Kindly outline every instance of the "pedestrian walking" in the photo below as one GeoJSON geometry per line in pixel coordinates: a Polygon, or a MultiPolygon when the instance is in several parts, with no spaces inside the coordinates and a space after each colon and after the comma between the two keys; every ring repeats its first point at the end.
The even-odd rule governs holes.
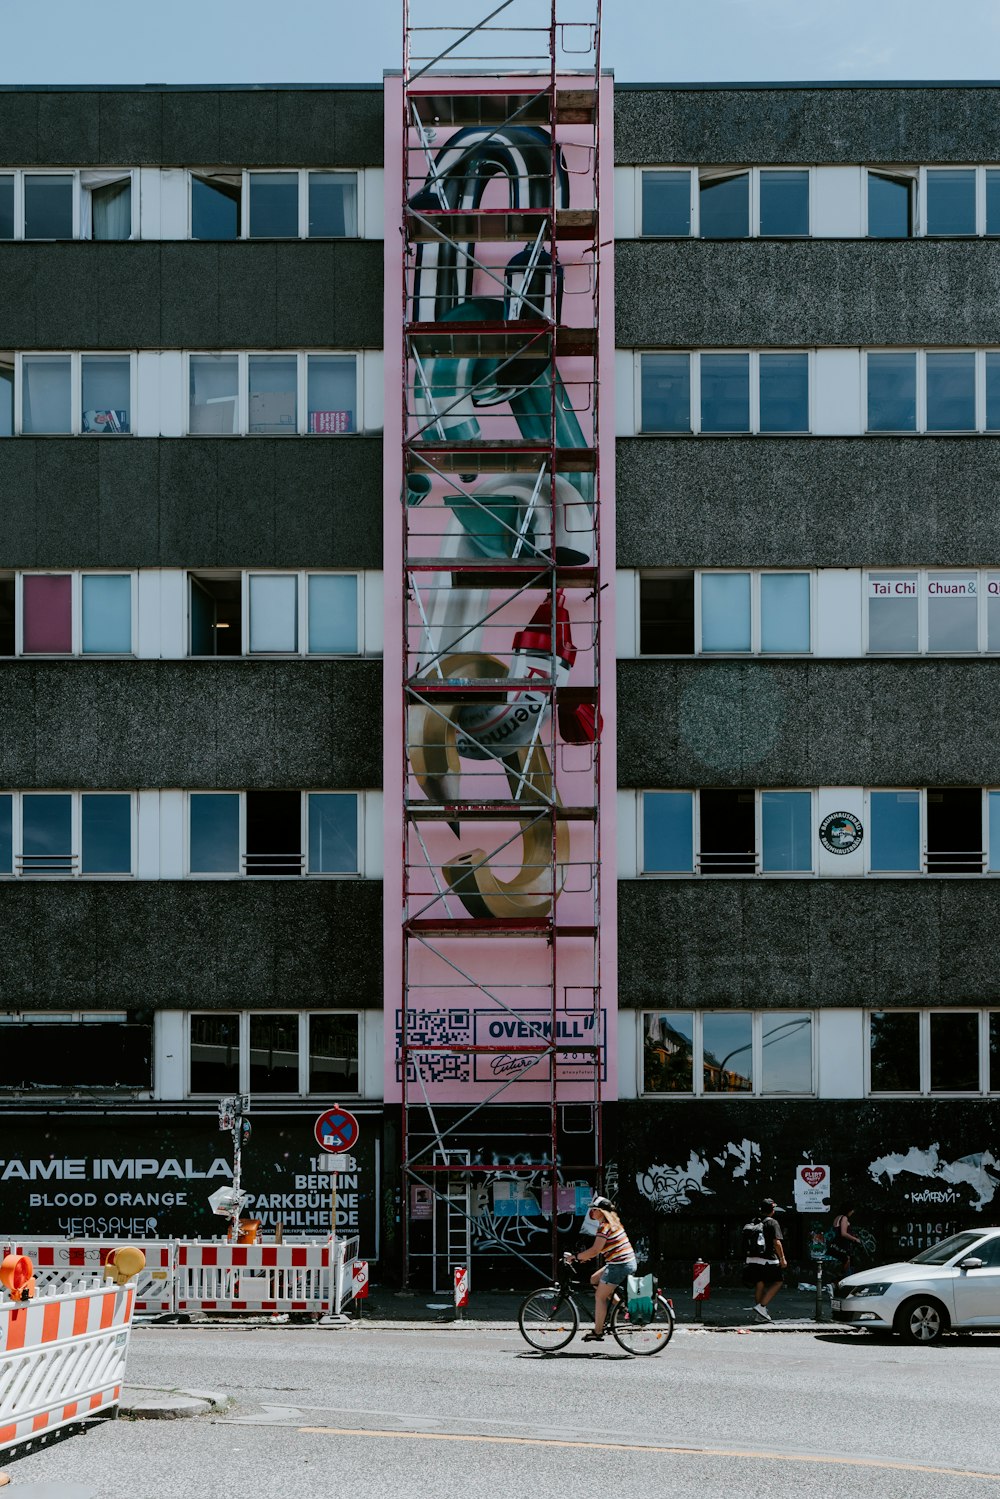
{"type": "Polygon", "coordinates": [[[758,1214],[744,1226],[743,1235],[745,1265],[744,1270],[744,1284],[754,1291],[755,1301],[752,1309],[763,1322],[773,1321],[767,1307],[782,1286],[786,1262],[781,1228],[775,1216],[776,1205],[773,1199],[765,1198],[762,1202],[758,1214]]]}
{"type": "Polygon", "coordinates": [[[841,1261],[841,1275],[845,1276],[851,1272],[853,1251],[852,1245],[861,1243],[860,1238],[851,1232],[851,1219],[855,1211],[854,1202],[847,1202],[840,1210],[833,1222],[834,1237],[830,1246],[831,1250],[841,1261]]]}
{"type": "Polygon", "coordinates": [[[593,1244],[573,1258],[580,1263],[603,1256],[605,1264],[590,1277],[595,1290],[595,1314],[593,1331],[584,1335],[583,1342],[603,1341],[607,1308],[615,1290],[638,1268],[635,1252],[613,1204],[606,1197],[596,1197],[591,1205],[587,1216],[598,1226],[593,1244]]]}

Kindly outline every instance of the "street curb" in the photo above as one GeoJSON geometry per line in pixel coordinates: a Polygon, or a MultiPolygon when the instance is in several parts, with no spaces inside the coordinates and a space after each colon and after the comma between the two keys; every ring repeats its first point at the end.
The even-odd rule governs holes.
{"type": "MultiPolygon", "coordinates": [[[[368,1331],[384,1329],[388,1331],[519,1332],[519,1324],[515,1322],[441,1321],[396,1321],[371,1319],[362,1323],[352,1322],[348,1325],[356,1330],[368,1331]]],[[[676,1333],[737,1333],[741,1334],[812,1333],[821,1331],[846,1330],[836,1323],[787,1321],[760,1325],[678,1323],[675,1328],[676,1333]]]]}

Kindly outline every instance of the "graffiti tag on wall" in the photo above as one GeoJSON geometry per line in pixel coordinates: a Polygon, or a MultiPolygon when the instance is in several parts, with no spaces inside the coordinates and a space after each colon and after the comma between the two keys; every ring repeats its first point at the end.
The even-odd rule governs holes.
{"type": "Polygon", "coordinates": [[[969,1192],[973,1195],[967,1205],[977,1211],[992,1203],[1000,1186],[1000,1159],[989,1151],[975,1152],[952,1161],[942,1160],[936,1142],[926,1149],[911,1146],[906,1152],[889,1153],[872,1161],[868,1168],[872,1180],[881,1186],[891,1186],[898,1177],[912,1176],[930,1181],[935,1185],[908,1191],[905,1196],[913,1205],[965,1203],[969,1192]]]}

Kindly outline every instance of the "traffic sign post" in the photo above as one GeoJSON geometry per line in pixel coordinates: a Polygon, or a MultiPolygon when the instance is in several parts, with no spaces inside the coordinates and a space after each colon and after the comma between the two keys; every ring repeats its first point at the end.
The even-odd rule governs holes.
{"type": "Polygon", "coordinates": [[[710,1296],[710,1264],[699,1259],[693,1264],[693,1276],[692,1293],[696,1308],[696,1317],[699,1322],[703,1320],[703,1304],[710,1296]]]}
{"type": "Polygon", "coordinates": [[[463,1309],[468,1306],[469,1294],[469,1271],[467,1266],[457,1266],[454,1270],[454,1300],[457,1320],[461,1320],[463,1309]]]}
{"type": "Polygon", "coordinates": [[[356,1162],[349,1152],[357,1143],[360,1133],[360,1125],[355,1115],[348,1110],[333,1104],[317,1117],[314,1127],[314,1137],[323,1154],[319,1157],[319,1169],[331,1176],[331,1246],[336,1244],[337,1176],[339,1170],[356,1170],[356,1162]],[[339,1158],[343,1159],[343,1164],[339,1164],[339,1158]]]}

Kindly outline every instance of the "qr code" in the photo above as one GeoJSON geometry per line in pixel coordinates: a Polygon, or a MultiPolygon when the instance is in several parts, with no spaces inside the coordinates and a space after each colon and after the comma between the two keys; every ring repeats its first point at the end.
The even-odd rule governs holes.
{"type": "MultiPolygon", "coordinates": [[[[407,1014],[407,1043],[409,1047],[472,1044],[472,1015],[470,1009],[424,1010],[408,1009],[407,1014]]],[[[417,1063],[424,1083],[466,1082],[470,1080],[470,1055],[430,1051],[410,1057],[407,1074],[408,1082],[417,1083],[417,1063]]],[[[402,1011],[396,1011],[397,1053],[402,1043],[402,1011]]],[[[402,1076],[402,1060],[397,1062],[397,1080],[402,1076]]]]}

